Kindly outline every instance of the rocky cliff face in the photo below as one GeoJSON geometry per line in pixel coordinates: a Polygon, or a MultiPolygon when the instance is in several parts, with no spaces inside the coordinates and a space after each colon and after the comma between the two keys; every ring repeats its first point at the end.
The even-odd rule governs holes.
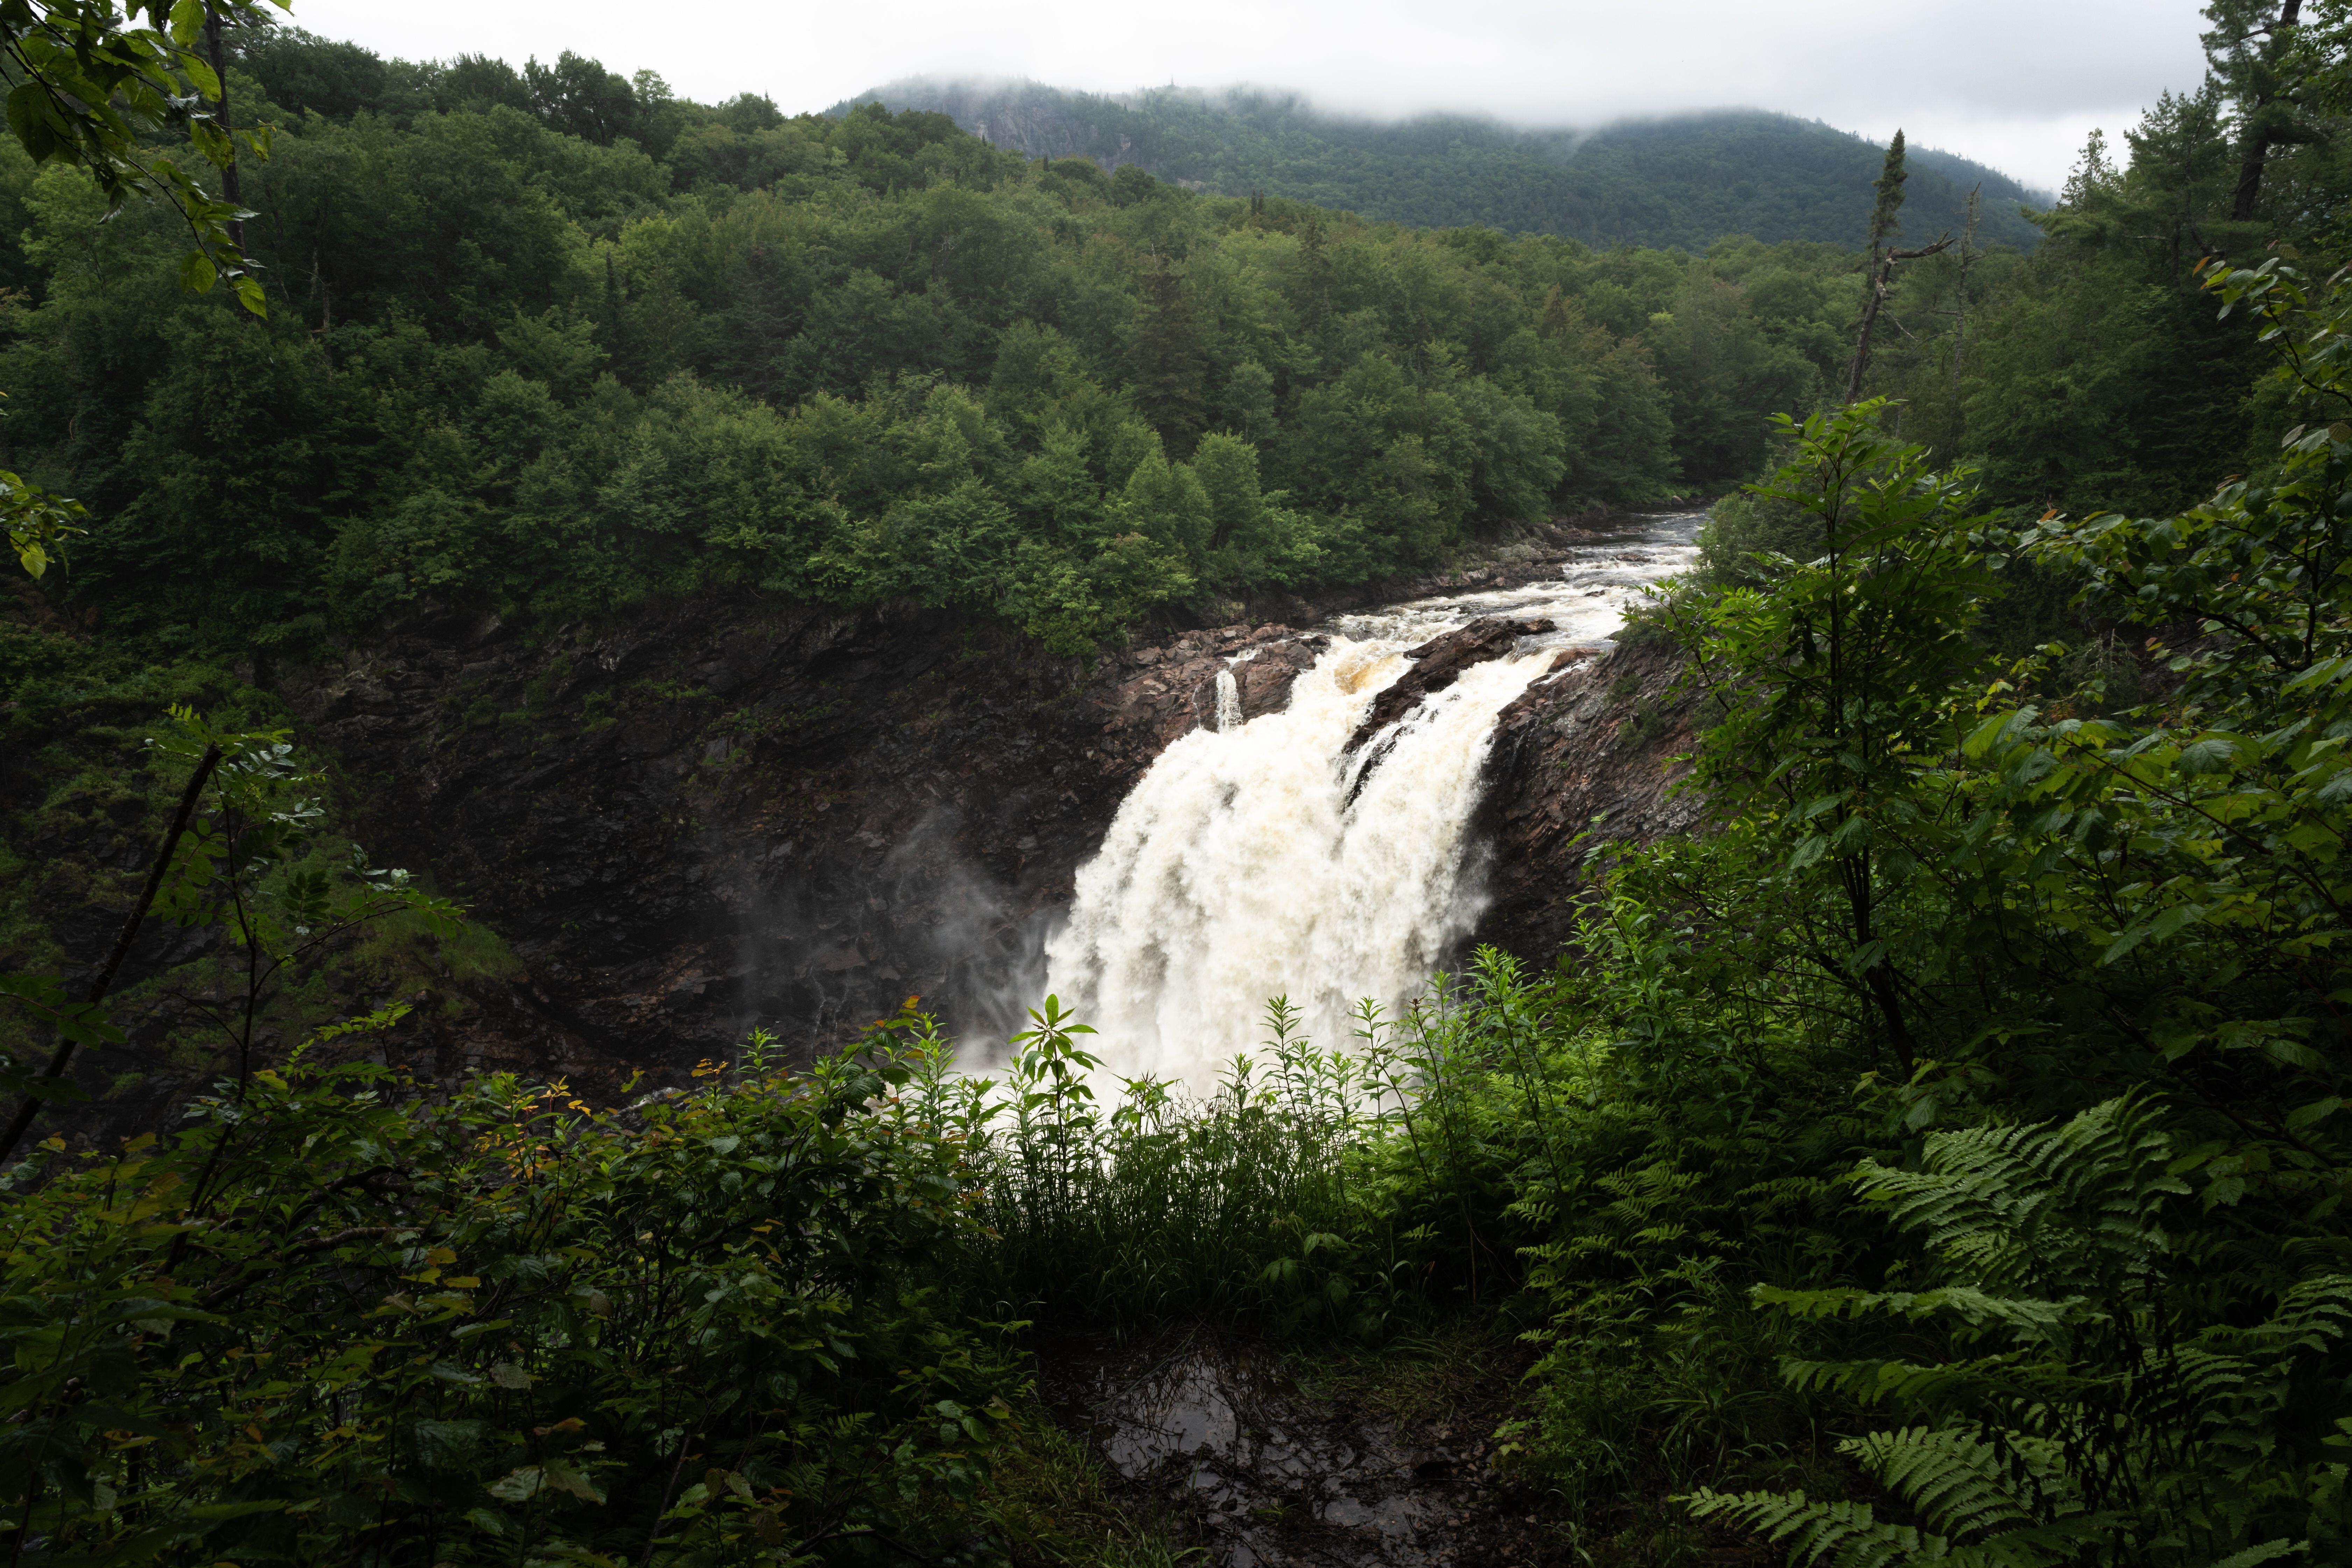
{"type": "MultiPolygon", "coordinates": [[[[358,789],[363,841],[382,858],[422,868],[508,940],[524,967],[504,990],[475,984],[470,1006],[420,1022],[410,1055],[440,1073],[499,1064],[611,1090],[626,1069],[675,1079],[761,1024],[803,1049],[842,1039],[917,994],[962,1033],[1003,1035],[1042,976],[1043,941],[1129,785],[1171,740],[1216,718],[1215,675],[1245,647],[1258,654],[1234,668],[1244,718],[1278,709],[1326,639],[1286,626],[1217,627],[1135,647],[1085,669],[940,614],[842,614],[748,598],[666,606],[613,631],[530,637],[495,622],[427,621],[400,630],[346,668],[292,672],[279,683],[311,740],[340,758],[358,789]]],[[[1661,656],[1631,652],[1550,677],[1507,710],[1495,744],[1486,825],[1493,902],[1477,935],[1546,961],[1570,932],[1580,850],[1569,843],[1595,813],[1638,834],[1680,828],[1690,813],[1664,797],[1659,758],[1675,736],[1637,716],[1672,677],[1661,656]]],[[[1471,630],[1433,646],[1432,669],[1507,651],[1510,638],[1471,630]]]]}
{"type": "Polygon", "coordinates": [[[918,994],[961,1030],[1001,1034],[1015,1025],[1051,920],[1132,781],[1171,740],[1216,714],[1215,674],[1244,647],[1260,652],[1235,670],[1245,716],[1278,708],[1323,641],[1280,626],[1192,632],[1104,659],[1089,671],[945,616],[835,613],[744,599],[667,606],[608,633],[564,632],[535,641],[500,625],[443,619],[402,629],[347,668],[292,672],[280,684],[310,737],[341,760],[357,786],[362,838],[380,858],[422,868],[509,942],[526,970],[457,1023],[420,1023],[438,1071],[509,1063],[599,1088],[623,1068],[676,1076],[764,1023],[802,1048],[843,1037],[918,994]]]}
{"type": "Polygon", "coordinates": [[[1494,943],[1535,963],[1548,963],[1574,941],[1577,911],[1589,887],[1589,857],[1605,840],[1646,841],[1698,828],[1704,803],[1675,788],[1686,772],[1671,759],[1695,746],[1690,708],[1673,689],[1682,668],[1679,655],[1664,647],[1628,646],[1573,665],[1532,687],[1500,714],[1490,755],[1488,793],[1482,807],[1480,831],[1487,904],[1472,940],[1494,943]]]}
{"type": "MultiPolygon", "coordinates": [[[[329,764],[346,786],[336,817],[380,864],[406,866],[472,906],[475,932],[449,945],[421,931],[348,945],[300,983],[259,1042],[274,1057],[318,1023],[403,1000],[414,1009],[383,1056],[445,1081],[471,1068],[565,1079],[606,1104],[636,1075],[674,1082],[759,1025],[800,1051],[843,1040],[915,994],[961,1032],[1003,1036],[1042,979],[1042,944],[1131,784],[1173,739],[1216,718],[1218,672],[1231,667],[1244,719],[1276,710],[1328,643],[1316,623],[1343,610],[1552,579],[1573,530],[1545,544],[1465,572],[1258,606],[1286,623],[1164,633],[1084,666],[1045,658],[1015,636],[945,614],[837,611],[739,596],[656,605],[598,628],[524,626],[445,614],[398,626],[331,668],[278,669],[257,689],[224,670],[149,670],[31,605],[16,620],[79,673],[39,704],[0,704],[0,968],[63,972],[79,985],[113,940],[184,778],[142,747],[166,700],[194,703],[235,728],[294,723],[305,756],[329,764]]],[[[1673,660],[1638,648],[1602,659],[1572,655],[1501,714],[1479,829],[1488,907],[1474,935],[1545,963],[1572,937],[1590,818],[1640,837],[1690,826],[1693,805],[1669,797],[1661,761],[1689,739],[1668,698],[1673,660]]],[[[200,1005],[234,989],[219,932],[148,922],[117,986],[128,1044],[76,1061],[90,1105],[52,1112],[50,1125],[86,1141],[161,1125],[229,1068],[200,1005]]],[[[1434,640],[1396,688],[1398,703],[1441,689],[1470,662],[1507,653],[1526,627],[1491,620],[1434,640]]]]}
{"type": "MultiPolygon", "coordinates": [[[[378,864],[405,865],[466,902],[494,940],[445,952],[428,938],[352,951],[313,983],[306,1018],[405,1000],[415,1009],[386,1055],[443,1079],[477,1067],[567,1079],[591,1099],[610,1100],[635,1074],[673,1082],[761,1025],[801,1051],[844,1039],[915,994],[961,1033],[1003,1035],[1042,977],[1042,943],[1130,785],[1172,740],[1217,715],[1216,677],[1231,658],[1243,718],[1277,710],[1328,643],[1312,625],[1325,612],[1544,577],[1551,564],[1538,553],[1505,566],[1281,606],[1292,623],[1169,633],[1083,666],[1045,658],[1017,637],[941,613],[842,612],[740,596],[658,605],[602,628],[523,627],[445,614],[398,626],[336,667],[279,670],[268,683],[292,711],[306,754],[330,761],[346,783],[349,827],[378,864]]],[[[1651,712],[1672,665],[1637,651],[1549,677],[1506,710],[1494,744],[1483,830],[1493,903],[1476,935],[1546,962],[1570,932],[1581,851],[1569,843],[1595,813],[1644,834],[1685,826],[1688,809],[1664,799],[1658,759],[1678,735],[1651,712]]],[[[57,957],[26,949],[17,964],[74,963],[106,944],[141,873],[175,778],[136,773],[141,709],[125,710],[69,789],[33,769],[0,802],[10,847],[47,868],[36,889],[57,957]]],[[[132,1003],[130,1047],[84,1064],[92,1131],[151,1124],[219,1071],[172,1000],[132,1003]]],[[[1431,643],[1398,698],[1439,689],[1467,663],[1507,652],[1521,628],[1489,621],[1431,643]]],[[[158,928],[145,933],[124,981],[149,984],[211,948],[210,933],[158,928]]],[[[0,747],[0,784],[30,763],[0,747]]]]}

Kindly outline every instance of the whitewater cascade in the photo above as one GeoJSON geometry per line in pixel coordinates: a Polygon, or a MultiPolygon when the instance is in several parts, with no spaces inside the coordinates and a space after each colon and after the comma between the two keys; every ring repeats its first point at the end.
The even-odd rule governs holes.
{"type": "Polygon", "coordinates": [[[1477,916],[1475,878],[1465,842],[1497,713],[1552,664],[1553,648],[1476,665],[1350,754],[1345,748],[1375,696],[1408,668],[1405,640],[1340,638],[1296,682],[1286,710],[1239,723],[1220,679],[1219,728],[1196,730],[1174,742],[1122,803],[1098,855],[1079,870],[1069,921],[1047,942],[1048,988],[1094,1026],[1108,1066],[1125,1077],[1147,1072],[1204,1090],[1235,1052],[1256,1047],[1266,999],[1284,993],[1301,1009],[1308,1036],[1323,1047],[1348,1043],[1348,1015],[1359,997],[1376,997],[1391,1012],[1416,992],[1477,916]]]}
{"type": "Polygon", "coordinates": [[[1511,587],[1472,590],[1332,618],[1330,647],[1293,685],[1286,709],[1245,721],[1232,667],[1217,676],[1214,721],[1173,742],[1129,792],[1096,857],[1079,869],[1067,921],[1045,942],[1045,988],[1098,1031],[1089,1046],[1118,1076],[1158,1075],[1203,1093],[1236,1052],[1257,1050],[1266,1000],[1287,994],[1318,1048],[1352,1047],[1349,1015],[1360,997],[1374,997],[1392,1017],[1468,934],[1482,910],[1483,880],[1470,831],[1498,714],[1569,649],[1604,647],[1649,584],[1692,563],[1702,513],[1654,515],[1576,544],[1558,559],[1558,574],[1511,587]],[[1552,633],[1521,639],[1511,656],[1477,664],[1352,752],[1348,745],[1378,694],[1411,668],[1404,652],[1482,616],[1551,620],[1552,633]]]}

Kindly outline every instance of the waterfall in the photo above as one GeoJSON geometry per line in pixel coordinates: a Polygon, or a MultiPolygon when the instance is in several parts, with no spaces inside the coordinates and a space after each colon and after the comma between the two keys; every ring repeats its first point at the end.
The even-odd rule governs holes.
{"type": "Polygon", "coordinates": [[[1348,1013],[1359,997],[1374,996],[1392,1012],[1420,988],[1477,915],[1475,878],[1465,870],[1468,829],[1497,714],[1550,664],[1551,650],[1476,665],[1350,755],[1345,748],[1375,696],[1406,669],[1405,639],[1339,639],[1295,683],[1286,710],[1243,721],[1231,670],[1218,677],[1217,725],[1183,735],[1163,752],[1122,804],[1097,855],[1078,871],[1070,919],[1047,944],[1048,987],[1098,1031],[1093,1048],[1122,1077],[1149,1073],[1203,1089],[1235,1052],[1257,1047],[1265,1000],[1284,993],[1302,1010],[1310,1037],[1324,1048],[1348,1044],[1348,1013]]]}

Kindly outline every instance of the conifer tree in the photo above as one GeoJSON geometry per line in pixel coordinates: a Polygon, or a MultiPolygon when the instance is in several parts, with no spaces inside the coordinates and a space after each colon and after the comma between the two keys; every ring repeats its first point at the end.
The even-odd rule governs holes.
{"type": "Polygon", "coordinates": [[[2239,135],[2237,180],[2231,195],[2231,220],[2248,223],[2255,217],[2267,162],[2273,148],[2315,140],[2319,132],[2306,121],[2286,87],[2285,65],[2300,22],[2301,0],[2282,0],[2274,16],[2269,0],[2212,0],[2205,14],[2216,26],[2202,37],[2212,76],[2236,103],[2239,135]]]}
{"type": "Polygon", "coordinates": [[[1181,276],[1162,259],[1157,260],[1142,279],[1145,311],[1135,351],[1141,374],[1140,389],[1146,412],[1172,455],[1189,456],[1205,424],[1202,393],[1206,364],[1189,294],[1181,276]]]}

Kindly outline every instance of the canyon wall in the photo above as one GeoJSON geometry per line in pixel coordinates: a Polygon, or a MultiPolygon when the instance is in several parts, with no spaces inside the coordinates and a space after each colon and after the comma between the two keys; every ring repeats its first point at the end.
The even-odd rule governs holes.
{"type": "MultiPolygon", "coordinates": [[[[380,858],[419,868],[509,941],[522,969],[457,1024],[424,1022],[439,1072],[500,1062],[602,1087],[624,1068],[673,1079],[761,1025],[800,1050],[839,1041],[917,994],[961,1033],[1004,1035],[1043,980],[1043,942],[1123,798],[1170,741],[1216,718],[1215,677],[1233,655],[1243,719],[1278,710],[1326,643],[1312,628],[1227,626],[1139,644],[1086,667],[1041,656],[1020,639],[937,614],[844,614],[744,598],[651,609],[616,630],[531,638],[498,626],[446,619],[403,629],[349,668],[296,673],[281,683],[308,735],[349,770],[365,839],[380,858]]],[[[1638,837],[1687,827],[1694,807],[1668,797],[1663,759],[1688,739],[1676,721],[1659,722],[1675,663],[1660,651],[1633,649],[1550,677],[1512,702],[1496,726],[1476,852],[1492,900],[1475,936],[1546,963],[1571,934],[1584,848],[1570,842],[1597,816],[1638,837]]]]}
{"type": "MultiPolygon", "coordinates": [[[[1044,942],[1128,791],[1170,742],[1217,719],[1217,675],[1231,667],[1241,720],[1278,710],[1329,641],[1312,623],[1371,594],[1288,608],[1297,623],[1166,633],[1084,664],[1049,658],[1006,630],[935,611],[841,611],[735,595],[653,605],[599,627],[518,626],[450,613],[415,618],[332,667],[279,668],[265,679],[293,712],[298,741],[339,778],[338,813],[376,864],[408,866],[499,939],[471,963],[431,942],[359,953],[304,1005],[323,1018],[400,1000],[414,1011],[383,1056],[445,1081],[480,1068],[566,1079],[593,1101],[673,1082],[762,1026],[797,1053],[840,1042],[916,995],[961,1034],[1003,1036],[1044,979],[1044,942]]],[[[1473,851],[1491,900],[1475,937],[1548,963],[1571,933],[1584,848],[1570,842],[1594,815],[1640,835],[1686,828],[1692,808],[1667,797],[1661,759],[1688,738],[1664,711],[1673,660],[1633,649],[1542,679],[1501,712],[1473,851]]],[[[221,1070],[173,1032],[176,1002],[153,994],[131,1011],[131,1044],[82,1063],[84,1085],[112,1103],[60,1120],[111,1129],[152,1122],[221,1070]]],[[[148,834],[90,812],[89,841],[18,847],[128,887],[144,863],[148,834]]],[[[149,981],[214,944],[205,932],[149,931],[126,978],[149,981]]],[[[1393,598],[1540,575],[1534,560],[1389,588],[1393,598]]],[[[113,903],[99,896],[60,930],[68,953],[103,947],[113,903]]]]}

